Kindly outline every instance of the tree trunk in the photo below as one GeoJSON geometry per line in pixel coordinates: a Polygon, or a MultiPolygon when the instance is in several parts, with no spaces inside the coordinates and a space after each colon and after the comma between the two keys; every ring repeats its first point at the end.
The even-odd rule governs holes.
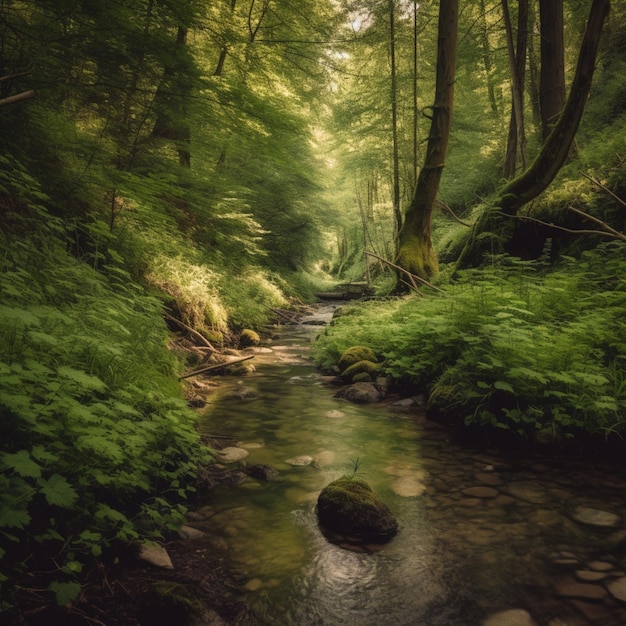
{"type": "Polygon", "coordinates": [[[528,21],[528,0],[520,0],[519,8],[516,45],[514,50],[513,43],[513,35],[507,0],[502,0],[503,11],[507,36],[507,45],[511,70],[512,104],[507,145],[503,176],[508,179],[512,178],[515,174],[517,159],[517,153],[519,149],[522,170],[526,168],[526,139],[524,119],[524,105],[523,100],[525,83],[528,21]]]}
{"type": "Polygon", "coordinates": [[[504,251],[514,235],[515,224],[511,217],[516,215],[521,207],[536,197],[548,187],[566,161],[584,111],[592,82],[598,48],[604,22],[610,7],[610,0],[593,0],[584,36],[581,44],[576,71],[567,101],[558,120],[531,166],[517,178],[507,184],[492,204],[493,209],[486,209],[474,226],[472,235],[458,261],[459,268],[480,264],[484,253],[488,251],[495,240],[504,251]]]}
{"type": "Polygon", "coordinates": [[[435,101],[432,110],[431,125],[424,164],[420,173],[411,203],[406,213],[404,223],[399,234],[399,249],[396,264],[404,270],[421,278],[428,280],[438,272],[438,261],[432,244],[431,225],[433,207],[438,191],[444,165],[451,124],[454,91],[458,13],[458,0],[441,0],[439,10],[437,65],[435,101]]]}
{"type": "Polygon", "coordinates": [[[395,0],[389,0],[390,40],[389,39],[390,47],[391,93],[392,125],[393,176],[393,208],[395,229],[394,240],[402,225],[402,215],[400,209],[400,184],[399,161],[398,134],[397,93],[396,57],[395,52],[395,0]]]}
{"type": "Polygon", "coordinates": [[[566,101],[563,20],[563,0],[539,0],[541,41],[540,48],[541,61],[539,93],[542,125],[542,139],[546,140],[558,118],[566,101]]]}

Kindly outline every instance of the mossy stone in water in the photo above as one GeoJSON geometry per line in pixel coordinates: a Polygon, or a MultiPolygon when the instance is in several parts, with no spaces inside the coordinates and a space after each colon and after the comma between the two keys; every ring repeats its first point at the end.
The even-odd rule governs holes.
{"type": "Polygon", "coordinates": [[[388,540],[396,534],[398,529],[398,523],[388,507],[378,496],[367,483],[361,480],[343,477],[327,485],[319,495],[317,505],[317,512],[320,525],[325,529],[334,533],[351,537],[367,542],[379,542],[388,540]]]}
{"type": "Polygon", "coordinates": [[[360,361],[365,361],[376,362],[376,356],[372,349],[366,346],[353,346],[344,351],[338,362],[338,367],[342,373],[351,366],[360,361]]]}
{"type": "Polygon", "coordinates": [[[380,364],[374,362],[369,360],[361,360],[346,368],[342,374],[343,377],[354,382],[368,382],[376,379],[379,373],[381,368],[380,364]]]}

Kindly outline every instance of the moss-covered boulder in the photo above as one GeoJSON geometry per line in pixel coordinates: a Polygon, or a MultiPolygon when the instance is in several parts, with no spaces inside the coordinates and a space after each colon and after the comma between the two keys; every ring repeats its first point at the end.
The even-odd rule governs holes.
{"type": "Polygon", "coordinates": [[[353,346],[344,351],[338,362],[338,367],[342,373],[351,366],[361,361],[365,361],[376,362],[377,360],[376,355],[372,349],[366,346],[353,346]]]}
{"type": "Polygon", "coordinates": [[[356,382],[367,382],[375,380],[381,370],[381,365],[369,360],[361,360],[346,368],[342,373],[342,377],[349,381],[356,382]]]}
{"type": "Polygon", "coordinates": [[[239,341],[239,345],[242,347],[257,346],[260,342],[260,337],[256,331],[249,329],[243,329],[240,335],[239,341]]]}
{"type": "Polygon", "coordinates": [[[365,481],[343,477],[332,482],[323,489],[318,498],[317,507],[318,520],[322,528],[333,533],[357,539],[366,542],[383,542],[388,540],[396,534],[398,529],[398,523],[388,507],[377,495],[365,481]]]}

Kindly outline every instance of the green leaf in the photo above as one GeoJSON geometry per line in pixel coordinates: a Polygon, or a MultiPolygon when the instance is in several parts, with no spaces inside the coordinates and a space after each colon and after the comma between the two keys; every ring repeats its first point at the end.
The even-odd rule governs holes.
{"type": "Polygon", "coordinates": [[[65,508],[70,508],[75,502],[78,496],[67,480],[58,474],[54,474],[47,480],[44,479],[40,481],[40,488],[46,499],[50,505],[56,505],[65,508]]]}
{"type": "Polygon", "coordinates": [[[26,509],[14,508],[5,502],[0,502],[0,528],[22,528],[26,526],[30,523],[31,519],[30,515],[26,509]]]}
{"type": "Polygon", "coordinates": [[[66,582],[53,581],[49,586],[48,589],[54,593],[56,601],[59,606],[67,606],[77,599],[80,593],[81,589],[80,583],[74,581],[66,582]]]}
{"type": "Polygon", "coordinates": [[[27,450],[21,450],[15,453],[5,453],[0,456],[3,465],[21,476],[25,477],[38,478],[41,474],[41,468],[31,457],[27,450]]]}
{"type": "Polygon", "coordinates": [[[499,380],[494,383],[495,390],[496,389],[512,393],[515,393],[513,388],[508,382],[499,380]]]}
{"type": "Polygon", "coordinates": [[[77,383],[82,387],[89,390],[102,391],[107,390],[107,385],[102,380],[95,376],[90,375],[83,371],[67,366],[60,366],[57,371],[57,372],[61,377],[69,379],[77,383]]]}

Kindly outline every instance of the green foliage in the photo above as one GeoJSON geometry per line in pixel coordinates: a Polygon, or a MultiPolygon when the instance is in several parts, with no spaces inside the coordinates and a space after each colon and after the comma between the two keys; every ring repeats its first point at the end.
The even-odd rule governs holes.
{"type": "MultiPolygon", "coordinates": [[[[50,235],[50,229],[61,225],[48,214],[46,222],[30,222],[30,234],[6,240],[0,260],[0,470],[0,579],[18,581],[27,570],[49,581],[49,589],[60,605],[71,603],[80,592],[80,572],[105,550],[143,538],[158,539],[183,521],[184,503],[193,490],[196,468],[205,455],[195,430],[195,417],[183,400],[175,376],[178,366],[166,348],[167,336],[159,302],[113,273],[108,278],[68,255],[62,240],[50,235]],[[45,248],[36,242],[47,232],[45,248]]],[[[6,586],[0,601],[10,601],[11,586],[6,586]]]]}
{"type": "Polygon", "coordinates": [[[448,286],[445,294],[357,305],[328,328],[316,346],[318,361],[327,366],[335,362],[346,347],[357,341],[385,356],[384,370],[398,381],[413,384],[430,392],[429,411],[445,420],[509,430],[531,440],[560,439],[582,433],[622,433],[626,396],[624,377],[626,366],[626,332],[621,320],[626,299],[624,246],[613,243],[583,254],[581,260],[567,259],[555,270],[545,273],[539,263],[507,259],[488,270],[463,273],[459,281],[448,286]]]}

